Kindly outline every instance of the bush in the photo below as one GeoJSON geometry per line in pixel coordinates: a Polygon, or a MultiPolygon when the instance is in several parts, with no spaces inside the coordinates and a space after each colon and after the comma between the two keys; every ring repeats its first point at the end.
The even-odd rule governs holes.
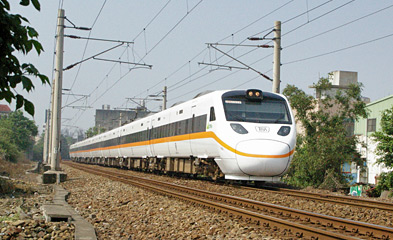
{"type": "Polygon", "coordinates": [[[15,187],[9,180],[2,178],[0,178],[0,194],[8,194],[13,192],[14,190],[15,192],[15,187]]]}
{"type": "Polygon", "coordinates": [[[381,194],[380,190],[379,192],[378,189],[376,187],[372,187],[370,188],[369,188],[365,191],[367,196],[370,197],[379,197],[381,194]]]}
{"type": "Polygon", "coordinates": [[[382,191],[389,190],[393,189],[393,171],[385,173],[383,173],[380,175],[378,183],[376,187],[377,191],[378,190],[380,194],[382,191]]]}
{"type": "Polygon", "coordinates": [[[3,159],[12,162],[17,162],[18,159],[20,155],[20,151],[18,149],[16,145],[8,141],[2,137],[0,137],[0,159],[3,159]]]}

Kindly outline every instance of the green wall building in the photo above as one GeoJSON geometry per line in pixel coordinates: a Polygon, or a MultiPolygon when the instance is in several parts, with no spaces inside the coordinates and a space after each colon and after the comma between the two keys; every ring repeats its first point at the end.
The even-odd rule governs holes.
{"type": "Polygon", "coordinates": [[[363,118],[355,122],[354,134],[358,136],[360,140],[365,146],[358,145],[359,151],[364,159],[367,167],[365,172],[361,172],[353,167],[351,171],[357,178],[357,182],[359,182],[375,184],[379,175],[383,172],[388,171],[388,170],[385,166],[376,164],[377,157],[374,152],[377,145],[373,140],[371,136],[373,132],[381,130],[380,124],[381,120],[381,115],[383,111],[392,107],[393,105],[393,95],[392,95],[370,103],[365,107],[369,110],[369,115],[367,119],[363,118]]]}

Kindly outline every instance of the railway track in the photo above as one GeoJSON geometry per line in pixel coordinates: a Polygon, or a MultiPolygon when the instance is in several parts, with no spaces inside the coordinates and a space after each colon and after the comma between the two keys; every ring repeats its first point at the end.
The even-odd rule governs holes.
{"type": "Polygon", "coordinates": [[[110,169],[67,162],[66,164],[74,168],[94,174],[103,176],[121,182],[134,185],[157,192],[158,193],[178,198],[194,204],[202,206],[232,215],[243,219],[274,231],[282,231],[293,234],[294,237],[314,239],[393,239],[393,228],[376,225],[313,213],[281,206],[238,197],[221,194],[159,181],[134,176],[110,169]]]}
{"type": "Polygon", "coordinates": [[[338,204],[347,205],[365,208],[374,209],[380,209],[386,211],[393,212],[393,203],[375,201],[371,200],[347,196],[340,196],[328,194],[320,193],[313,193],[290,189],[269,187],[270,188],[255,188],[251,187],[241,186],[242,189],[250,189],[260,191],[264,191],[274,193],[280,192],[281,193],[290,196],[305,198],[322,202],[326,202],[338,204]]]}

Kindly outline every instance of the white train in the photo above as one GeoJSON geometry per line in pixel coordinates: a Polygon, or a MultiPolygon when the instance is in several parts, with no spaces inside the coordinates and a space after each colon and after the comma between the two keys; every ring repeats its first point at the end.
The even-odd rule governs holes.
{"type": "Polygon", "coordinates": [[[70,157],[75,161],[137,169],[156,170],[171,173],[199,174],[214,177],[221,177],[225,175],[225,179],[263,181],[277,181],[288,169],[295,149],[296,137],[295,121],[287,99],[282,95],[252,89],[248,90],[235,90],[217,91],[199,94],[193,99],[183,103],[175,105],[168,109],[74,144],[70,148],[70,157]]]}

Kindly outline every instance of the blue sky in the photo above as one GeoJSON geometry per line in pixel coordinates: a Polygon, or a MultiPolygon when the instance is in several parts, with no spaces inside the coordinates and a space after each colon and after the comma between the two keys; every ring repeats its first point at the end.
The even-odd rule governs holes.
{"type": "MultiPolygon", "coordinates": [[[[369,0],[346,1],[336,0],[279,0],[275,1],[259,0],[221,0],[211,1],[203,0],[141,1],[87,0],[81,1],[65,0],[61,1],[41,1],[41,11],[37,12],[33,7],[19,7],[16,0],[11,3],[11,12],[21,13],[40,34],[39,40],[46,51],[38,57],[34,52],[27,56],[20,56],[23,61],[32,63],[44,74],[52,79],[57,10],[60,6],[64,9],[67,19],[77,26],[92,27],[90,32],[66,28],[65,34],[86,37],[130,41],[135,43],[122,46],[100,56],[100,58],[152,65],[152,69],[138,68],[133,65],[94,60],[87,61],[64,72],[63,88],[70,89],[73,94],[90,95],[79,102],[74,96],[63,96],[63,106],[68,105],[62,110],[63,127],[88,129],[94,125],[94,110],[107,103],[112,108],[132,108],[137,106],[125,98],[142,98],[160,92],[164,86],[168,86],[168,107],[176,102],[190,99],[200,92],[206,90],[242,88],[255,88],[271,92],[271,83],[251,70],[223,69],[198,63],[210,63],[240,67],[241,65],[211,48],[207,47],[206,43],[239,44],[273,44],[269,41],[253,42],[246,40],[250,36],[262,37],[272,29],[275,21],[282,21],[281,90],[288,84],[293,84],[312,95],[312,91],[308,87],[332,71],[339,70],[358,72],[358,81],[364,84],[363,96],[368,97],[373,101],[393,94],[392,75],[393,43],[393,2],[386,0],[373,1],[369,0]]],[[[250,47],[232,47],[219,45],[218,48],[272,78],[273,50],[250,47]]],[[[116,45],[108,42],[66,39],[64,49],[64,67],[82,60],[116,45]]],[[[41,129],[44,121],[45,109],[49,107],[50,86],[41,86],[37,79],[35,91],[27,96],[37,106],[34,119],[41,129]]],[[[146,104],[150,110],[158,111],[160,103],[151,101],[146,104]]],[[[73,26],[68,21],[66,26],[73,26]]]]}

